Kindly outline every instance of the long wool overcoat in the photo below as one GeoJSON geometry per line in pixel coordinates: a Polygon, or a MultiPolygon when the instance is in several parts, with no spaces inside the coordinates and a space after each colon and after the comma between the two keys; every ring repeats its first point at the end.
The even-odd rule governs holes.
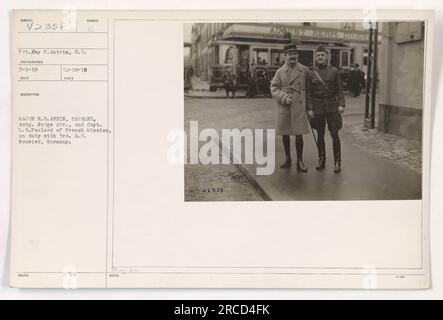
{"type": "Polygon", "coordinates": [[[277,102],[276,135],[301,135],[309,133],[309,127],[307,115],[307,101],[309,98],[307,94],[309,83],[309,69],[298,62],[294,67],[290,67],[287,63],[280,68],[276,72],[270,87],[272,96],[277,102]],[[292,103],[288,105],[284,102],[289,95],[292,99],[292,103]]]}

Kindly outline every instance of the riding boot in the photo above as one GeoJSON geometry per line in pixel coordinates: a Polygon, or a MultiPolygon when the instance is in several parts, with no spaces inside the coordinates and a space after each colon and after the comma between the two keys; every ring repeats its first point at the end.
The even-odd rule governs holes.
{"type": "Polygon", "coordinates": [[[326,158],[324,155],[320,155],[319,157],[319,161],[317,167],[316,165],[316,170],[321,170],[325,168],[326,158]]]}
{"type": "Polygon", "coordinates": [[[287,168],[291,167],[292,163],[292,159],[289,157],[290,158],[286,158],[284,162],[280,165],[280,168],[287,168]]]}
{"type": "Polygon", "coordinates": [[[300,136],[296,136],[296,143],[297,161],[297,171],[302,172],[307,172],[308,170],[308,169],[304,164],[302,160],[303,156],[303,140],[301,134],[300,136]]]}
{"type": "Polygon", "coordinates": [[[301,159],[297,160],[297,171],[302,172],[308,172],[308,168],[306,167],[301,159]]]}
{"type": "Polygon", "coordinates": [[[336,173],[342,172],[341,171],[341,160],[335,160],[334,171],[336,173]]]}
{"type": "Polygon", "coordinates": [[[316,170],[321,170],[325,168],[326,159],[325,152],[325,146],[324,141],[323,139],[323,143],[319,143],[318,147],[319,159],[318,165],[316,166],[316,170]]]}
{"type": "Polygon", "coordinates": [[[316,170],[321,170],[325,168],[326,156],[325,147],[324,130],[320,130],[319,132],[318,130],[318,146],[317,144],[318,149],[319,161],[317,167],[316,165],[316,170]]]}
{"type": "Polygon", "coordinates": [[[285,154],[286,158],[284,162],[279,166],[282,168],[287,168],[291,167],[292,163],[290,152],[290,136],[288,135],[283,135],[282,137],[285,154]]]}
{"type": "Polygon", "coordinates": [[[333,139],[333,143],[334,161],[334,172],[337,173],[341,172],[341,146],[340,141],[338,137],[334,138],[333,139]]]}

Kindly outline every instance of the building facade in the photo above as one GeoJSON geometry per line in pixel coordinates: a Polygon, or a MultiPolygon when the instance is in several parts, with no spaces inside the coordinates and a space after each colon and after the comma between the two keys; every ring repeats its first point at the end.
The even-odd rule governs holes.
{"type": "Polygon", "coordinates": [[[384,132],[399,135],[417,140],[421,140],[422,136],[422,126],[424,63],[425,27],[424,22],[394,22],[385,24],[382,34],[382,39],[381,54],[383,58],[379,65],[380,75],[380,83],[384,83],[380,88],[381,94],[379,108],[378,129],[384,132]]]}
{"type": "Polygon", "coordinates": [[[299,23],[197,23],[192,25],[191,46],[190,54],[192,66],[195,74],[203,80],[208,80],[213,65],[231,65],[237,74],[244,72],[251,63],[271,66],[284,64],[285,58],[283,50],[284,45],[288,42],[289,36],[299,41],[299,62],[312,68],[314,64],[314,50],[320,44],[325,45],[330,55],[329,63],[334,66],[347,69],[357,62],[365,72],[368,61],[368,46],[369,32],[362,23],[352,22],[336,23],[299,22],[299,23]]]}

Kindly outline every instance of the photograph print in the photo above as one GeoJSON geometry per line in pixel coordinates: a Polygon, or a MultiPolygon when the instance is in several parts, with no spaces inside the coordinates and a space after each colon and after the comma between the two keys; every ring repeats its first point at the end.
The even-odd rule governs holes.
{"type": "Polygon", "coordinates": [[[343,22],[244,23],[190,23],[184,25],[184,109],[185,201],[227,201],[356,200],[414,200],[422,198],[422,127],[425,42],[425,21],[349,21],[343,22]]]}

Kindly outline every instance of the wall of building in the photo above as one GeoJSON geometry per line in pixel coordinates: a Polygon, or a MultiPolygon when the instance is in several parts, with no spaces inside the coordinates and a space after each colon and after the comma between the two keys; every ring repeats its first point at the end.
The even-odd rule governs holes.
{"type": "Polygon", "coordinates": [[[380,62],[380,88],[381,96],[379,108],[379,123],[378,127],[381,131],[419,140],[421,139],[422,123],[423,95],[424,40],[415,35],[415,38],[409,41],[404,38],[404,32],[414,32],[418,29],[416,24],[409,27],[405,25],[399,27],[397,23],[388,23],[382,34],[381,56],[384,58],[380,62]]]}

